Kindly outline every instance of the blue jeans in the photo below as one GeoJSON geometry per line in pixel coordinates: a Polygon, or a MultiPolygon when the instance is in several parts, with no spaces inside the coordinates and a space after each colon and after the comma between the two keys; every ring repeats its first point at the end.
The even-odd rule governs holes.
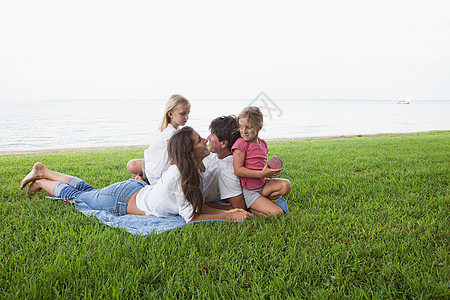
{"type": "Polygon", "coordinates": [[[93,209],[106,210],[118,215],[125,215],[128,202],[133,194],[148,184],[141,181],[132,179],[116,183],[101,189],[95,189],[91,186],[77,177],[72,177],[68,183],[68,184],[61,182],[54,187],[53,192],[53,196],[64,199],[77,199],[83,201],[93,209]]]}

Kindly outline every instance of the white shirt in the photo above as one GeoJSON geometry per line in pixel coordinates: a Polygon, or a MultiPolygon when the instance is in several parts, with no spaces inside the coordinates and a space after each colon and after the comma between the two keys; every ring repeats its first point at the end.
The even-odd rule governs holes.
{"type": "Polygon", "coordinates": [[[233,157],[234,156],[230,155],[222,159],[218,159],[218,181],[220,193],[220,199],[226,199],[237,196],[242,194],[242,188],[240,182],[239,177],[235,175],[233,165],[233,157]]]}
{"type": "Polygon", "coordinates": [[[168,124],[168,127],[158,134],[157,135],[149,146],[144,152],[145,169],[145,173],[151,185],[155,185],[158,181],[162,174],[169,168],[170,164],[167,151],[168,141],[172,135],[176,130],[171,124],[168,124]]]}
{"type": "Polygon", "coordinates": [[[219,160],[216,153],[212,153],[203,159],[203,163],[206,169],[204,173],[202,173],[203,179],[203,193],[205,198],[204,202],[211,202],[215,201],[220,200],[219,185],[219,171],[218,162],[219,160]]]}
{"type": "Polygon", "coordinates": [[[148,185],[141,189],[137,195],[136,200],[137,209],[138,208],[146,213],[146,215],[153,215],[159,217],[167,217],[179,215],[182,216],[185,221],[188,222],[192,219],[192,214],[193,210],[192,206],[185,198],[182,190],[179,171],[176,165],[171,165],[158,181],[156,185],[148,185]]]}

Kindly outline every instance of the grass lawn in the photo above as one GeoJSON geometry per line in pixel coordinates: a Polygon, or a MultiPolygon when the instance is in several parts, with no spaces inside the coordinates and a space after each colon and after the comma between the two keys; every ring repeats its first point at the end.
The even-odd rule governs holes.
{"type": "Polygon", "coordinates": [[[131,177],[124,166],[129,159],[142,157],[144,148],[135,147],[110,149],[99,151],[0,156],[0,298],[8,299],[15,298],[226,298],[417,298],[448,299],[450,294],[449,241],[449,217],[450,131],[435,132],[362,138],[269,142],[270,155],[278,154],[285,162],[281,177],[290,179],[293,189],[287,198],[291,214],[267,219],[258,218],[242,223],[211,222],[186,226],[159,235],[137,236],[105,225],[93,217],[85,217],[69,204],[44,198],[46,192],[40,192],[30,198],[17,188],[36,160],[56,171],[80,177],[97,188],[131,177]]]}

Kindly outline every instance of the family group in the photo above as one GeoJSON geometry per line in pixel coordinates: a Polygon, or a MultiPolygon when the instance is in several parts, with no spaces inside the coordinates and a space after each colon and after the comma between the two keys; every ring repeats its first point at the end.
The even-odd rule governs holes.
{"type": "Polygon", "coordinates": [[[191,108],[190,102],[183,96],[176,94],[168,99],[158,133],[144,153],[144,159],[131,159],[127,164],[127,169],[134,175],[131,179],[113,184],[101,189],[96,189],[79,178],[54,171],[37,162],[21,182],[20,189],[30,184],[26,193],[31,194],[43,189],[55,197],[63,199],[79,199],[94,209],[110,211],[117,215],[133,214],[138,215],[153,215],[159,217],[182,216],[186,222],[205,220],[227,220],[242,221],[256,216],[269,216],[283,213],[282,209],[272,201],[291,193],[291,184],[288,179],[277,178],[282,169],[282,160],[276,156],[268,162],[268,149],[267,142],[257,136],[263,126],[263,114],[257,106],[249,106],[243,109],[237,117],[233,115],[219,117],[211,121],[209,128],[211,134],[206,138],[201,137],[192,127],[186,126],[191,108]]]}

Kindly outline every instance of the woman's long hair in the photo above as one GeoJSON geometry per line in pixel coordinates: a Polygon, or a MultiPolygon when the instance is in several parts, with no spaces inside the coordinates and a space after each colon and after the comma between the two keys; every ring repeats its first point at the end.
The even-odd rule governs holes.
{"type": "Polygon", "coordinates": [[[168,143],[168,155],[171,162],[176,165],[181,175],[181,184],[183,193],[185,198],[193,207],[193,211],[192,216],[201,212],[203,202],[202,181],[202,177],[198,167],[192,156],[193,148],[193,143],[191,138],[193,131],[193,127],[185,126],[173,134],[168,143]]]}

